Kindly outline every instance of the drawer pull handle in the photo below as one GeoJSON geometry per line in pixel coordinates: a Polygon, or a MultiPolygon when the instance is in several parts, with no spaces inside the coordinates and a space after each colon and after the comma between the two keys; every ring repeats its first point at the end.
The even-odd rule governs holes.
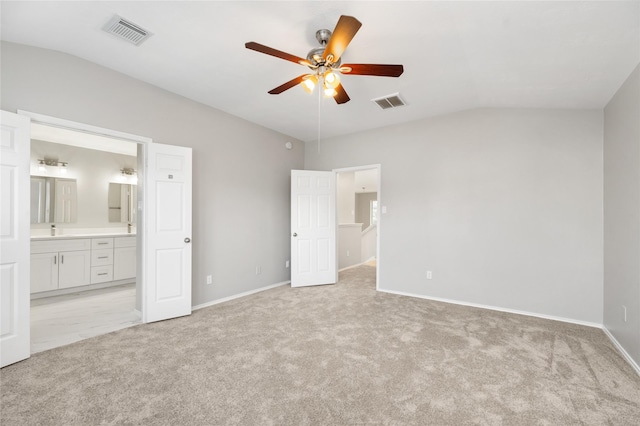
{"type": "Polygon", "coordinates": [[[98,259],[106,259],[109,257],[107,256],[100,256],[102,257],[98,257],[98,259]]]}
{"type": "Polygon", "coordinates": [[[54,258],[54,265],[57,264],[57,255],[55,255],[54,258]]]}
{"type": "Polygon", "coordinates": [[[98,276],[109,275],[107,273],[99,273],[97,274],[98,276]]]}
{"type": "Polygon", "coordinates": [[[106,245],[110,243],[106,242],[99,242],[96,244],[101,245],[106,245]]]}

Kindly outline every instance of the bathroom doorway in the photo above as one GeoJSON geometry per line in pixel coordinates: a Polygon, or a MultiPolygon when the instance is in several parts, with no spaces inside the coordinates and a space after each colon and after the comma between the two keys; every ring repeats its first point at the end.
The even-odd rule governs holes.
{"type": "Polygon", "coordinates": [[[141,323],[141,317],[136,269],[138,216],[137,212],[138,144],[134,142],[84,133],[37,123],[31,123],[31,235],[32,239],[31,266],[31,354],[72,343],[141,323]],[[71,188],[62,197],[60,182],[71,188]],[[73,254],[79,260],[73,265],[69,260],[73,254]],[[67,257],[67,265],[63,264],[64,252],[67,257]]]}

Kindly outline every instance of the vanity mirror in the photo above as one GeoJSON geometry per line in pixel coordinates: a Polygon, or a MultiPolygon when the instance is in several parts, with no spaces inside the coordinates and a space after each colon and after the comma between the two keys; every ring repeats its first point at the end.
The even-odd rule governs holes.
{"type": "Polygon", "coordinates": [[[130,223],[135,224],[136,220],[136,211],[135,207],[137,203],[136,185],[120,183],[109,183],[108,200],[108,212],[109,222],[113,222],[130,223]]]}
{"type": "Polygon", "coordinates": [[[33,224],[48,223],[73,223],[77,222],[77,184],[75,179],[60,178],[39,176],[31,176],[31,218],[30,222],[33,224]]]}

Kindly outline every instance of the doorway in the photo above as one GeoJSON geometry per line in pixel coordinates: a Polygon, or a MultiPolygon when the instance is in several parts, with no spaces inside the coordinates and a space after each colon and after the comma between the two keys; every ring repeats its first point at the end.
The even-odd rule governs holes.
{"type": "Polygon", "coordinates": [[[136,305],[136,234],[138,220],[137,209],[137,143],[79,132],[36,123],[31,123],[31,236],[38,246],[31,254],[31,354],[36,353],[141,323],[141,311],[136,305]],[[96,242],[105,246],[90,248],[91,258],[80,262],[91,266],[75,277],[75,282],[64,282],[55,275],[65,276],[56,245],[75,242],[96,242]],[[66,200],[61,200],[59,192],[54,189],[61,182],[72,188],[66,200]],[[61,202],[69,210],[60,215],[61,202]],[[52,258],[58,261],[58,267],[50,265],[52,258]]]}
{"type": "Polygon", "coordinates": [[[376,268],[376,291],[380,285],[379,273],[380,261],[381,195],[381,165],[369,165],[332,170],[336,175],[336,200],[338,231],[338,256],[338,270],[343,270],[365,265],[376,268]]]}
{"type": "Polygon", "coordinates": [[[141,323],[141,281],[137,279],[136,252],[141,245],[138,232],[137,177],[143,163],[138,161],[138,143],[131,141],[42,124],[32,119],[31,130],[31,239],[32,243],[31,266],[31,304],[30,317],[32,354],[111,332],[141,323]],[[63,266],[70,270],[71,266],[63,265],[64,256],[57,247],[69,246],[78,243],[77,251],[65,251],[67,258],[74,253],[80,260],[80,266],[73,275],[74,281],[63,280],[63,266]],[[61,200],[56,188],[61,181],[73,188],[65,200],[61,200]],[[80,248],[80,242],[93,246],[80,248]],[[79,253],[86,253],[86,259],[82,259],[79,253]],[[66,210],[62,215],[60,203],[66,210]],[[59,265],[50,265],[52,260],[59,265]]]}
{"type": "MultiPolygon", "coordinates": [[[[5,366],[30,357],[30,295],[31,241],[29,216],[30,206],[30,127],[34,123],[137,143],[137,162],[141,180],[138,193],[137,213],[136,278],[142,322],[146,323],[174,318],[191,314],[192,204],[192,148],[152,143],[152,139],[19,110],[17,114],[2,110],[2,184],[3,210],[0,259],[1,270],[3,274],[1,323],[3,332],[0,336],[0,365],[5,366]]],[[[88,275],[87,268],[94,272],[88,260],[93,259],[94,239],[88,238],[78,243],[83,247],[78,249],[74,242],[72,250],[65,246],[50,258],[49,264],[55,266],[55,279],[60,280],[60,269],[57,262],[58,256],[64,267],[64,281],[76,283],[77,276],[88,275]],[[65,251],[74,251],[74,255],[68,255],[65,251]]],[[[69,195],[73,192],[73,185],[66,183],[61,187],[65,194],[64,215],[73,211],[69,195]]],[[[106,248],[97,242],[96,249],[106,248]]]]}

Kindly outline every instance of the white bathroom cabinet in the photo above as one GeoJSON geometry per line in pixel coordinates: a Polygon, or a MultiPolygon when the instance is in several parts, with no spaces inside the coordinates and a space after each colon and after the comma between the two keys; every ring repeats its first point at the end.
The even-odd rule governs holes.
{"type": "Polygon", "coordinates": [[[136,236],[125,236],[121,237],[71,238],[61,238],[41,239],[31,242],[31,294],[85,286],[92,284],[100,284],[135,278],[136,274],[136,262],[135,258],[136,244],[136,236]]]}

